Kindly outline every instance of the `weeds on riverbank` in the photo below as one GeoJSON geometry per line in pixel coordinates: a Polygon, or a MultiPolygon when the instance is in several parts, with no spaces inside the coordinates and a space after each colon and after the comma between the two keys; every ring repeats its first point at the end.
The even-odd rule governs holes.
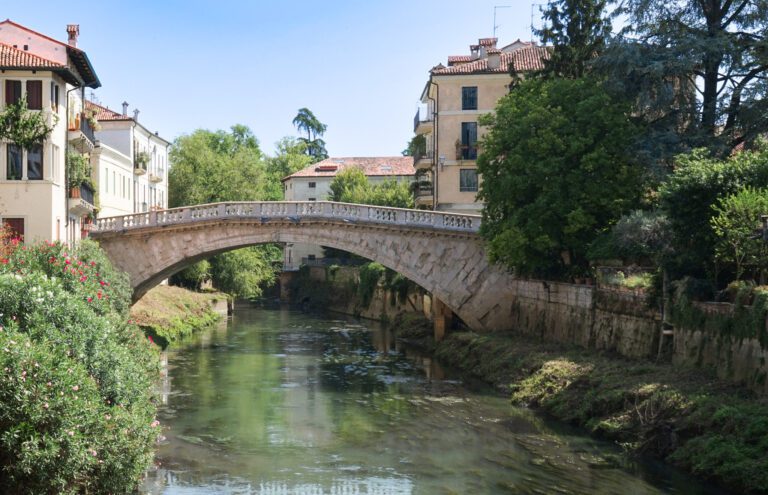
{"type": "MultiPolygon", "coordinates": [[[[675,368],[670,365],[630,360],[508,335],[463,333],[448,333],[445,340],[435,346],[435,354],[441,362],[489,382],[509,394],[513,402],[539,409],[560,420],[584,427],[594,434],[621,444],[629,453],[645,453],[673,462],[699,476],[718,480],[726,486],[744,493],[768,493],[768,404],[743,390],[721,382],[705,371],[675,368]]],[[[411,342],[431,342],[431,329],[428,325],[411,322],[402,333],[411,342]]]]}
{"type": "Polygon", "coordinates": [[[131,318],[152,340],[156,344],[163,348],[188,336],[218,321],[221,317],[212,307],[219,302],[226,302],[228,295],[221,293],[205,293],[195,292],[179,287],[162,285],[154,288],[142,297],[131,309],[131,318]]]}

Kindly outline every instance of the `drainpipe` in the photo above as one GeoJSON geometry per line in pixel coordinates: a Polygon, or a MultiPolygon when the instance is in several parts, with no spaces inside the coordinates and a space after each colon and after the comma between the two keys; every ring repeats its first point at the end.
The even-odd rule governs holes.
{"type": "Polygon", "coordinates": [[[439,162],[438,149],[439,128],[438,123],[439,85],[432,80],[431,74],[429,84],[436,88],[436,98],[429,97],[427,98],[433,102],[434,139],[433,140],[433,166],[434,170],[433,185],[433,211],[436,211],[438,202],[439,167],[438,162],[439,162]]]}

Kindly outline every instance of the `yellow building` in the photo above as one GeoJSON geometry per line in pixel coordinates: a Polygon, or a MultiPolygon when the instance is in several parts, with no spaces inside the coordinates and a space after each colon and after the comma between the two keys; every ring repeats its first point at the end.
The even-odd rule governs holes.
{"type": "Polygon", "coordinates": [[[426,147],[414,156],[414,165],[419,176],[419,185],[416,201],[417,207],[465,213],[479,213],[483,206],[476,198],[481,178],[477,174],[478,139],[482,137],[484,131],[478,124],[479,116],[493,111],[498,100],[509,92],[514,76],[521,77],[528,72],[543,69],[543,61],[548,55],[547,48],[519,40],[501,48],[497,48],[497,38],[483,38],[475,45],[470,45],[470,55],[448,56],[447,66],[440,64],[431,69],[429,79],[421,95],[421,104],[414,119],[414,133],[424,135],[426,147]]]}

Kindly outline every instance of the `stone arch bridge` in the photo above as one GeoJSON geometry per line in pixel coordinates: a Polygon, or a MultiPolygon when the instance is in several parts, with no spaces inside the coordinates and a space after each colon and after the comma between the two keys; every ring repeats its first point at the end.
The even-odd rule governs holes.
{"type": "Polygon", "coordinates": [[[209,204],[97,219],[90,236],[98,240],[116,266],[128,273],[136,300],[169,276],[198,261],[228,250],[264,243],[311,243],[340,249],[368,258],[400,273],[421,286],[475,330],[500,330],[508,327],[514,279],[502,269],[489,263],[478,233],[480,216],[329,202],[237,202],[209,204]]]}

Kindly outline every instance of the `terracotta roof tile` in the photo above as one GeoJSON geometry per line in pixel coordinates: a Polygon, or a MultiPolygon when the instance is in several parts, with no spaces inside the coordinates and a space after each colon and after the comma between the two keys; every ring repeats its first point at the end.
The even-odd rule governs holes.
{"type": "Polygon", "coordinates": [[[54,68],[58,69],[65,68],[65,66],[56,62],[40,57],[29,52],[18,49],[4,43],[0,43],[0,67],[7,68],[54,68]]]}
{"type": "Polygon", "coordinates": [[[95,116],[98,121],[115,121],[134,120],[130,117],[126,116],[90,101],[86,101],[86,110],[95,110],[96,112],[95,116]]]}
{"type": "Polygon", "coordinates": [[[472,60],[472,57],[469,55],[455,55],[453,56],[448,56],[448,62],[449,64],[455,62],[468,62],[472,60]]]}
{"type": "Polygon", "coordinates": [[[303,177],[333,177],[340,171],[351,168],[359,168],[368,176],[406,176],[415,174],[415,170],[413,166],[413,157],[396,156],[392,157],[354,157],[330,158],[311,165],[282,179],[284,181],[292,178],[303,177]]]}
{"type": "Polygon", "coordinates": [[[487,58],[480,59],[470,62],[441,68],[437,67],[430,72],[435,75],[469,74],[482,73],[508,73],[514,67],[515,72],[526,72],[544,69],[543,61],[549,58],[549,48],[540,46],[527,46],[511,52],[500,52],[500,63],[498,68],[492,69],[488,68],[487,58]]]}

